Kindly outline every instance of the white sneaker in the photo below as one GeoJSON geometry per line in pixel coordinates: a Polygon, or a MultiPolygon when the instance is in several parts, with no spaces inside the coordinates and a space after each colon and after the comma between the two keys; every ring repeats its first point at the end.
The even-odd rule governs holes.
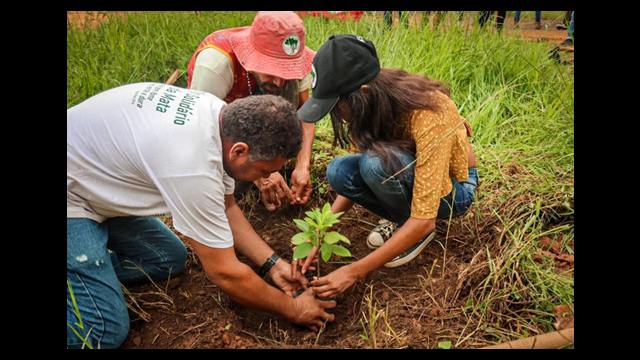
{"type": "Polygon", "coordinates": [[[379,221],[379,224],[371,232],[368,236],[366,241],[367,245],[371,249],[376,249],[384,244],[384,242],[390,238],[397,228],[397,224],[389,221],[385,219],[379,221]]]}
{"type": "Polygon", "coordinates": [[[429,234],[423,239],[418,242],[412,247],[403,253],[394,258],[392,261],[386,263],[384,266],[388,268],[392,268],[400,266],[409,262],[422,252],[422,251],[430,242],[435,236],[435,230],[429,234]]]}

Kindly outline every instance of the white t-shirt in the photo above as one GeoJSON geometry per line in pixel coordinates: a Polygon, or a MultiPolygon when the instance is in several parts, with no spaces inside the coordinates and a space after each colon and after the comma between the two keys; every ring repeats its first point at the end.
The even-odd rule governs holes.
{"type": "Polygon", "coordinates": [[[225,173],[222,161],[222,143],[219,132],[219,114],[225,103],[211,94],[157,83],[138,83],[118,87],[98,94],[67,110],[67,218],[87,218],[101,222],[111,217],[124,216],[149,216],[171,213],[175,228],[185,235],[210,247],[225,248],[233,246],[233,239],[225,212],[224,195],[233,194],[234,180],[225,173]]]}

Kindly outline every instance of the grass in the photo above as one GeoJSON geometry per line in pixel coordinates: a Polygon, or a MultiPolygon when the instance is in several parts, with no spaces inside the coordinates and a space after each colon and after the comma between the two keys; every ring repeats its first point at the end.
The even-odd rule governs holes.
{"type": "MultiPolygon", "coordinates": [[[[455,306],[467,323],[452,340],[452,348],[510,340],[553,330],[553,305],[574,303],[573,272],[557,273],[551,261],[536,262],[537,240],[544,235],[561,240],[564,248],[573,239],[574,143],[574,88],[573,65],[558,65],[548,58],[549,43],[526,42],[497,32],[490,26],[483,30],[477,29],[476,14],[466,14],[462,25],[457,22],[455,12],[450,12],[436,32],[419,26],[386,28],[380,15],[366,14],[360,22],[340,22],[310,17],[304,18],[309,48],[318,49],[330,34],[353,33],[372,40],[376,46],[383,67],[399,68],[444,81],[452,88],[452,96],[461,114],[472,123],[474,135],[471,139],[478,159],[478,168],[481,184],[474,214],[460,221],[470,238],[485,241],[477,250],[477,260],[460,279],[459,300],[455,306]],[[487,235],[494,227],[499,235],[492,239],[487,235]],[[469,280],[480,275],[480,280],[469,280]]],[[[201,39],[216,29],[250,24],[255,14],[250,12],[217,13],[213,12],[129,13],[125,19],[115,17],[95,30],[79,31],[70,27],[67,32],[67,107],[72,106],[101,91],[123,84],[141,81],[164,82],[177,67],[184,73],[191,54],[201,39]]],[[[331,147],[332,130],[328,118],[318,122],[314,153],[314,192],[320,199],[326,191],[324,169],[333,156],[342,152],[331,147]]],[[[543,19],[562,20],[564,11],[543,12],[543,19]]],[[[522,20],[527,21],[533,18],[533,12],[522,12],[522,20]]],[[[177,86],[186,86],[186,76],[182,75],[177,82],[177,86]]]]}
{"type": "Polygon", "coordinates": [[[361,305],[361,317],[359,321],[362,328],[360,336],[362,340],[366,341],[370,348],[380,348],[381,346],[385,348],[402,348],[406,347],[406,339],[408,335],[406,330],[396,331],[389,322],[388,307],[382,307],[374,295],[373,284],[367,284],[368,293],[366,290],[361,305]]]}
{"type": "Polygon", "coordinates": [[[77,337],[82,341],[82,348],[86,347],[89,349],[95,349],[91,343],[90,339],[90,335],[93,329],[93,326],[86,331],[86,334],[82,334],[85,330],[85,325],[82,319],[81,313],[79,307],[77,303],[71,282],[67,279],[68,290],[69,294],[69,299],[66,300],[72,308],[75,315],[78,320],[72,324],[67,321],[67,326],[73,333],[77,337]]]}

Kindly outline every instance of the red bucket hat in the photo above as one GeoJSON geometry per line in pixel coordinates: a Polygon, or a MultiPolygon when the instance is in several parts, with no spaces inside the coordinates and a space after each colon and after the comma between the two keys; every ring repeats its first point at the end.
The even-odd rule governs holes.
{"type": "Polygon", "coordinates": [[[315,52],[305,46],[305,35],[304,24],[298,15],[290,11],[280,11],[268,12],[258,12],[251,26],[235,29],[228,36],[232,49],[243,67],[248,71],[254,71],[279,77],[287,80],[304,78],[311,70],[312,62],[315,52]]]}

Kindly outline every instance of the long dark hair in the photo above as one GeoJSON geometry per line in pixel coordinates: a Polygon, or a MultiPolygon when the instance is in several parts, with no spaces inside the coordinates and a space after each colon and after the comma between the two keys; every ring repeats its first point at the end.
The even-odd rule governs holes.
{"type": "Polygon", "coordinates": [[[449,89],[444,83],[398,69],[381,69],[378,75],[368,83],[369,88],[367,93],[361,89],[340,97],[340,102],[348,108],[348,119],[344,122],[341,116],[339,106],[335,106],[331,112],[331,116],[334,133],[333,145],[345,147],[352,142],[361,152],[372,151],[380,157],[384,166],[394,172],[399,171],[399,160],[393,155],[392,150],[396,149],[408,152],[414,155],[416,151],[415,142],[411,139],[409,118],[414,110],[423,109],[438,111],[438,106],[432,95],[436,91],[440,91],[450,97],[449,89]]]}

